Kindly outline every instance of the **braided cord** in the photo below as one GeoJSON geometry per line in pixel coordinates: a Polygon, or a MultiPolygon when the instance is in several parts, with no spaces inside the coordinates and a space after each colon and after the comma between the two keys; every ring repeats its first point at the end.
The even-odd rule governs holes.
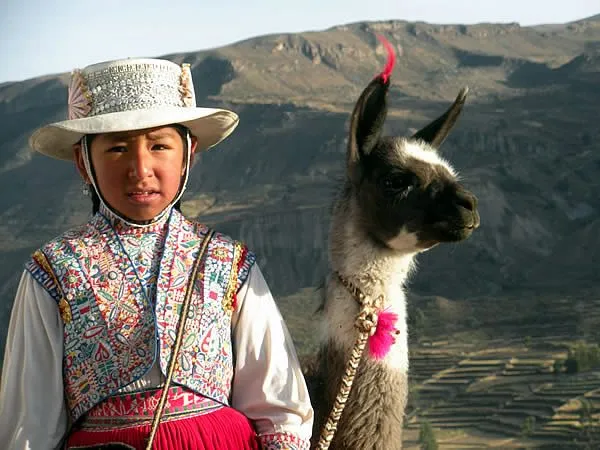
{"type": "Polygon", "coordinates": [[[168,393],[172,378],[177,362],[177,354],[180,348],[184,333],[186,320],[188,315],[193,290],[201,260],[214,233],[211,229],[205,237],[193,266],[191,276],[188,283],[182,308],[179,319],[176,339],[171,353],[167,375],[162,394],[154,415],[151,430],[146,444],[146,450],[151,450],[165,406],[168,393]]]}
{"type": "Polygon", "coordinates": [[[338,423],[347,401],[350,394],[353,383],[361,358],[369,336],[369,331],[360,331],[356,340],[350,357],[346,365],[345,372],[342,378],[340,388],[331,411],[321,433],[320,439],[316,448],[319,450],[324,450],[328,449],[336,432],[338,423]]]}
{"type": "Polygon", "coordinates": [[[358,334],[349,359],[346,365],[344,374],[342,378],[339,390],[327,420],[322,430],[319,441],[316,446],[316,450],[327,450],[330,445],[337,430],[337,426],[350,394],[353,383],[369,337],[375,333],[377,325],[378,312],[382,307],[384,299],[382,295],[374,299],[367,296],[357,287],[344,278],[341,274],[337,273],[338,279],[350,292],[361,307],[355,322],[355,326],[358,330],[358,334]]]}

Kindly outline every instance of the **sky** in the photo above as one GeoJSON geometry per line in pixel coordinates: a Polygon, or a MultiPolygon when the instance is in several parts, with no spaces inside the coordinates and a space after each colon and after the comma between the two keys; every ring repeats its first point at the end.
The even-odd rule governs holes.
{"type": "Polygon", "coordinates": [[[368,20],[402,20],[440,23],[519,22],[522,26],[546,23],[564,23],[600,13],[600,0],[592,0],[403,0],[220,0],[208,2],[196,0],[1,0],[0,8],[0,82],[19,81],[39,76],[65,72],[97,62],[128,57],[158,57],[172,53],[203,50],[222,46],[256,36],[284,32],[318,31],[337,25],[368,20]]]}

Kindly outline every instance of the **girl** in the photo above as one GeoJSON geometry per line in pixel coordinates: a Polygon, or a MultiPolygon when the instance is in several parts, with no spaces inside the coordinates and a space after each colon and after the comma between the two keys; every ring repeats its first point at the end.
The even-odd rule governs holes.
{"type": "Polygon", "coordinates": [[[94,215],[89,222],[50,241],[33,254],[22,276],[11,316],[0,388],[0,440],[8,449],[79,449],[111,444],[130,449],[144,449],[151,440],[155,449],[308,449],[314,413],[290,336],[252,252],[243,244],[183,216],[178,209],[196,152],[208,149],[226,138],[238,125],[238,116],[231,111],[196,107],[190,67],[156,59],[128,59],[93,65],[72,74],[68,98],[68,119],[36,130],[29,141],[33,149],[49,156],[74,161],[93,200],[94,215]],[[151,439],[152,423],[160,402],[163,415],[151,439]]]}

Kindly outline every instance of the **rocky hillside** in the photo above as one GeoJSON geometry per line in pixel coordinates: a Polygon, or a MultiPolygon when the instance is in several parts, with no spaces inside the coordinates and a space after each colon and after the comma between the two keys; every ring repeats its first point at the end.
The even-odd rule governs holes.
{"type": "MultiPolygon", "coordinates": [[[[464,84],[470,87],[470,98],[458,126],[442,149],[480,199],[482,226],[468,242],[434,249],[420,257],[420,269],[410,288],[421,296],[441,295],[450,302],[502,301],[508,297],[536,295],[582,295],[586,298],[599,296],[600,214],[599,208],[600,130],[597,120],[600,101],[600,19],[596,17],[556,27],[521,27],[516,24],[442,25],[397,21],[349,24],[320,32],[263,36],[206,52],[166,55],[169,60],[192,63],[198,103],[234,108],[242,118],[237,132],[218,148],[205,154],[194,170],[185,204],[185,211],[252,245],[275,293],[284,297],[318,285],[325,272],[329,199],[342,172],[348,114],[359,93],[383,64],[385,56],[375,36],[381,33],[395,45],[400,56],[392,80],[388,133],[407,134],[441,112],[464,84]]],[[[0,345],[2,349],[11,305],[23,262],[34,248],[61,231],[85,220],[91,207],[81,193],[81,184],[73,166],[30,153],[26,140],[36,126],[65,117],[66,74],[0,85],[0,320],[0,345]]]]}

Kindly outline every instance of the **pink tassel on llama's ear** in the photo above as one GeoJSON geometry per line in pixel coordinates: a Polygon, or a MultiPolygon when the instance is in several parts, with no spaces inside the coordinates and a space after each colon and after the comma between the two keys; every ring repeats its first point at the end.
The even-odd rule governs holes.
{"type": "Polygon", "coordinates": [[[387,310],[382,310],[378,316],[376,331],[368,340],[369,351],[372,357],[379,360],[384,358],[388,353],[391,347],[395,342],[396,335],[398,334],[398,330],[396,328],[396,323],[398,318],[397,314],[387,310]]]}
{"type": "Polygon", "coordinates": [[[392,44],[381,35],[376,35],[386,49],[388,56],[386,64],[383,70],[376,78],[379,77],[382,79],[383,83],[388,83],[395,64],[396,58],[395,52],[392,44]]]}

